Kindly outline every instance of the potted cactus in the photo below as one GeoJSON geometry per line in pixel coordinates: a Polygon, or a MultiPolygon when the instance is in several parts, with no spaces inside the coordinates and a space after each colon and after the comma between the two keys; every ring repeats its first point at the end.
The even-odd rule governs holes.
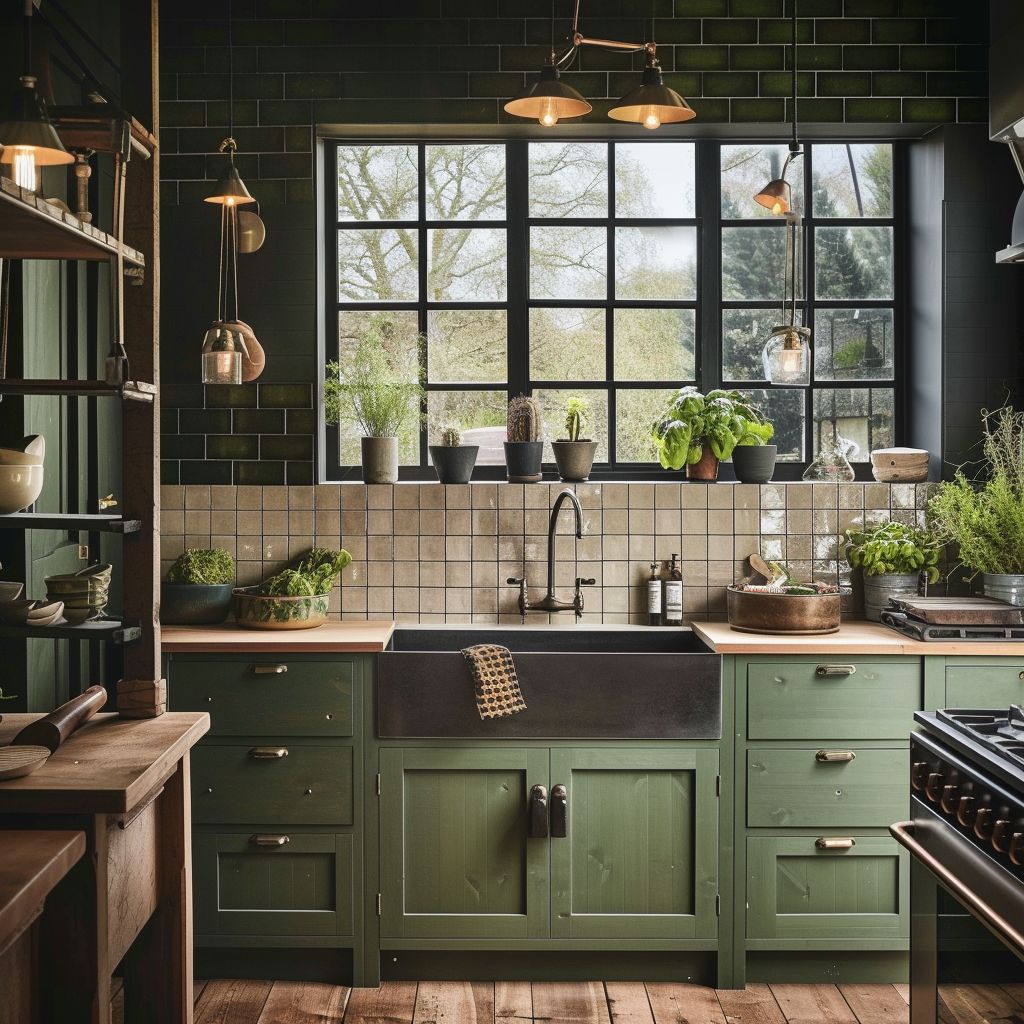
{"type": "Polygon", "coordinates": [[[527,483],[538,482],[542,479],[543,442],[540,438],[541,424],[541,412],[537,398],[519,395],[508,403],[507,424],[507,439],[504,445],[509,482],[527,483]]]}
{"type": "Polygon", "coordinates": [[[584,397],[572,396],[566,401],[565,426],[567,437],[551,442],[561,481],[580,482],[587,480],[592,469],[597,445],[596,441],[581,436],[589,423],[590,413],[589,404],[584,397]]]}
{"type": "Polygon", "coordinates": [[[440,445],[429,445],[430,457],[437,473],[439,482],[447,484],[464,484],[470,481],[479,450],[478,445],[463,445],[460,431],[455,426],[448,426],[442,431],[440,445]]]}

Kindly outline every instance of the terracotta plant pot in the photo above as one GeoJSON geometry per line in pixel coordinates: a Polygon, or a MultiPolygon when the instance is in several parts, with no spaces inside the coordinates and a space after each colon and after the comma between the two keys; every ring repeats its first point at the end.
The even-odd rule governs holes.
{"type": "Polygon", "coordinates": [[[362,474],[364,483],[373,484],[395,484],[398,480],[398,437],[369,437],[363,436],[361,440],[362,474]]]}
{"type": "Polygon", "coordinates": [[[551,443],[561,480],[565,482],[582,482],[588,480],[596,454],[597,442],[592,440],[580,440],[576,441],[558,440],[551,443]]]}
{"type": "Polygon", "coordinates": [[[687,478],[691,480],[713,482],[717,480],[720,463],[710,447],[705,446],[700,461],[694,464],[687,465],[686,470],[687,478]]]}

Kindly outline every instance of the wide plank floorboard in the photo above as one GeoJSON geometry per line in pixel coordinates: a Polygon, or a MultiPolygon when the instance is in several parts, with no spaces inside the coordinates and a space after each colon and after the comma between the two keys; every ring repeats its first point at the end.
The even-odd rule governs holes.
{"type": "Polygon", "coordinates": [[[648,995],[656,1024],[726,1024],[724,1013],[714,989],[702,986],[672,983],[647,983],[648,995]]]}
{"type": "Polygon", "coordinates": [[[195,1007],[195,1024],[254,1024],[262,1011],[273,987],[271,982],[250,980],[209,980],[205,986],[195,1007]]]}
{"type": "Polygon", "coordinates": [[[716,994],[728,1024],[786,1024],[785,1017],[767,984],[751,984],[744,990],[718,990],[716,994]]]}
{"type": "Polygon", "coordinates": [[[493,984],[450,981],[425,981],[419,983],[415,1004],[413,1024],[494,1024],[494,1007],[493,984]]]}
{"type": "Polygon", "coordinates": [[[345,1016],[346,1024],[412,1024],[417,994],[417,983],[413,981],[383,981],[379,989],[365,988],[353,988],[349,998],[345,1016]]]}
{"type": "Polygon", "coordinates": [[[603,984],[599,982],[546,982],[532,984],[534,1020],[561,1024],[610,1024],[610,1017],[603,984]]]}
{"type": "Polygon", "coordinates": [[[494,985],[494,1014],[497,1024],[516,1024],[516,1022],[529,1022],[533,1020],[533,1002],[532,987],[529,982],[515,981],[496,981],[494,985]]]}
{"type": "Polygon", "coordinates": [[[350,990],[346,987],[308,982],[275,982],[256,1024],[341,1024],[350,990]]]}
{"type": "Polygon", "coordinates": [[[907,1005],[892,984],[842,984],[838,988],[860,1024],[903,1024],[907,1016],[907,1005]]]}
{"type": "Polygon", "coordinates": [[[642,982],[606,982],[605,989],[612,1024],[654,1024],[654,1019],[646,988],[642,982]]]}
{"type": "Polygon", "coordinates": [[[772,984],[770,988],[789,1024],[856,1024],[856,1017],[835,985],[819,984],[800,985],[796,984],[772,984]]]}
{"type": "Polygon", "coordinates": [[[910,988],[909,984],[903,983],[895,983],[893,986],[906,1004],[909,1006],[910,1000],[910,988]]]}

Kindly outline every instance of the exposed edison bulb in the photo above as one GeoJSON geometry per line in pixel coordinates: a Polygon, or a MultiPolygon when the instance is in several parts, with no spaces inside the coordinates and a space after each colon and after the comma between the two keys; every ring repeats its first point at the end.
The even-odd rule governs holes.
{"type": "Polygon", "coordinates": [[[13,148],[13,177],[17,185],[26,190],[34,191],[38,190],[38,178],[34,147],[17,146],[13,148]]]}
{"type": "Polygon", "coordinates": [[[541,114],[538,120],[540,125],[547,127],[552,127],[556,125],[559,119],[556,101],[552,97],[547,97],[544,102],[541,114]]]}
{"type": "Polygon", "coordinates": [[[773,205],[771,209],[771,213],[776,216],[780,216],[784,211],[783,205],[777,200],[773,205]]]}
{"type": "Polygon", "coordinates": [[[653,106],[647,106],[644,110],[643,125],[646,129],[655,130],[661,126],[661,120],[656,110],[653,106]]]}
{"type": "Polygon", "coordinates": [[[804,348],[801,346],[796,348],[790,348],[784,347],[780,354],[780,363],[782,371],[787,374],[799,374],[804,372],[804,348]]]}

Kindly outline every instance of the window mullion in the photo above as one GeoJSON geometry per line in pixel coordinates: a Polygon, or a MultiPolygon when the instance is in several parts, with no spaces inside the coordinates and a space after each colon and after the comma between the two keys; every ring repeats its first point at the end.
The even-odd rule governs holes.
{"type": "Polygon", "coordinates": [[[698,229],[698,301],[697,314],[698,348],[695,372],[698,388],[704,392],[720,386],[722,374],[721,298],[722,294],[721,215],[721,143],[710,141],[697,141],[696,146],[696,190],[698,229]]]}
{"type": "Polygon", "coordinates": [[[506,144],[507,249],[508,256],[507,273],[507,383],[509,396],[526,393],[529,379],[528,357],[529,343],[529,241],[527,221],[528,159],[528,142],[524,140],[510,140],[506,144]]]}

